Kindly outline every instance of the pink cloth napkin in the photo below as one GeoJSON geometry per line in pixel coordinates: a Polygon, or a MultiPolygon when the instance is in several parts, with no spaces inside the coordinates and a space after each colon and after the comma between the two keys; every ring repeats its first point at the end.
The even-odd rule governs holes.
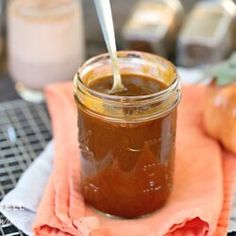
{"type": "Polygon", "coordinates": [[[219,144],[205,134],[202,124],[202,117],[204,98],[207,91],[206,87],[191,86],[183,88],[183,98],[179,107],[176,146],[176,160],[173,191],[168,202],[163,208],[151,215],[143,218],[129,220],[111,219],[98,214],[84,202],[78,190],[80,178],[80,163],[77,139],[77,111],[73,96],[73,86],[71,82],[49,86],[46,93],[47,100],[53,126],[55,146],[54,168],[40,205],[33,229],[35,235],[63,235],[119,236],[161,236],[165,235],[172,236],[185,235],[189,236],[194,235],[226,235],[230,206],[235,179],[236,158],[222,150],[219,144]]]}

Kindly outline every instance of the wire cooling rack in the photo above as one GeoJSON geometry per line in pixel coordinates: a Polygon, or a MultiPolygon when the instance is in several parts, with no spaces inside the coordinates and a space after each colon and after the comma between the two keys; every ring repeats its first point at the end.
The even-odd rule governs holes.
{"type": "MultiPolygon", "coordinates": [[[[0,201],[16,184],[21,175],[40,152],[44,149],[51,137],[51,130],[49,117],[45,105],[39,105],[31,104],[21,100],[18,100],[9,102],[0,103],[0,201]]],[[[12,236],[25,235],[17,229],[0,213],[0,235],[7,236],[12,236]]]]}

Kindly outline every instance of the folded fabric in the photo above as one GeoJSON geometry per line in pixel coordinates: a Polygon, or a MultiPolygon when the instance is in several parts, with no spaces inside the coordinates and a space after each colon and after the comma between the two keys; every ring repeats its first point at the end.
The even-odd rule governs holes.
{"type": "Polygon", "coordinates": [[[220,145],[206,135],[202,126],[201,118],[203,109],[204,97],[207,91],[205,87],[188,86],[183,89],[183,98],[179,109],[177,130],[176,153],[176,160],[173,191],[167,204],[160,210],[146,217],[132,220],[122,220],[107,218],[97,213],[85,203],[79,192],[80,160],[77,139],[77,112],[73,97],[73,85],[69,83],[48,86],[47,93],[47,100],[53,126],[55,149],[54,164],[53,171],[38,210],[33,229],[35,235],[60,235],[125,236],[129,235],[136,236],[191,235],[226,235],[229,212],[235,175],[234,165],[236,161],[231,155],[222,151],[220,145]]]}
{"type": "Polygon", "coordinates": [[[10,221],[14,225],[28,235],[32,235],[32,225],[35,218],[37,208],[40,202],[46,185],[51,172],[53,155],[52,155],[54,147],[53,146],[53,142],[50,142],[45,149],[36,159],[32,164],[28,170],[22,175],[19,181],[13,190],[8,193],[0,203],[0,209],[1,213],[5,215],[10,221]],[[11,208],[16,207],[21,210],[17,211],[11,208]]]}

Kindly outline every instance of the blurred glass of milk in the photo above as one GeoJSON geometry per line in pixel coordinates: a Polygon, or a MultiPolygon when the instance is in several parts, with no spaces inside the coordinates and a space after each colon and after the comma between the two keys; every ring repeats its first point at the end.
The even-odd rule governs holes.
{"type": "Polygon", "coordinates": [[[8,17],[7,21],[8,29],[8,45],[9,71],[12,78],[15,81],[16,89],[21,96],[26,100],[34,102],[39,102],[43,100],[43,90],[45,86],[53,82],[71,80],[84,59],[84,35],[82,17],[82,8],[80,0],[13,0],[9,2],[8,11],[8,17]]]}

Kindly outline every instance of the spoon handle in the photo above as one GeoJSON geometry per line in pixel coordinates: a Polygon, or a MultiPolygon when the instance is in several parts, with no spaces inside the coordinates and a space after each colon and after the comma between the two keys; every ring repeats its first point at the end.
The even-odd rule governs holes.
{"type": "Polygon", "coordinates": [[[110,0],[94,0],[95,5],[97,12],[99,20],[102,30],[107,48],[110,54],[112,55],[116,55],[116,50],[115,36],[111,8],[110,0]]]}
{"type": "Polygon", "coordinates": [[[112,93],[118,91],[120,91],[124,89],[124,85],[122,83],[120,72],[117,55],[116,52],[117,51],[116,44],[112,15],[111,8],[110,0],[94,0],[94,2],[99,20],[102,30],[107,48],[111,58],[113,74],[113,86],[110,92],[112,93]]]}

